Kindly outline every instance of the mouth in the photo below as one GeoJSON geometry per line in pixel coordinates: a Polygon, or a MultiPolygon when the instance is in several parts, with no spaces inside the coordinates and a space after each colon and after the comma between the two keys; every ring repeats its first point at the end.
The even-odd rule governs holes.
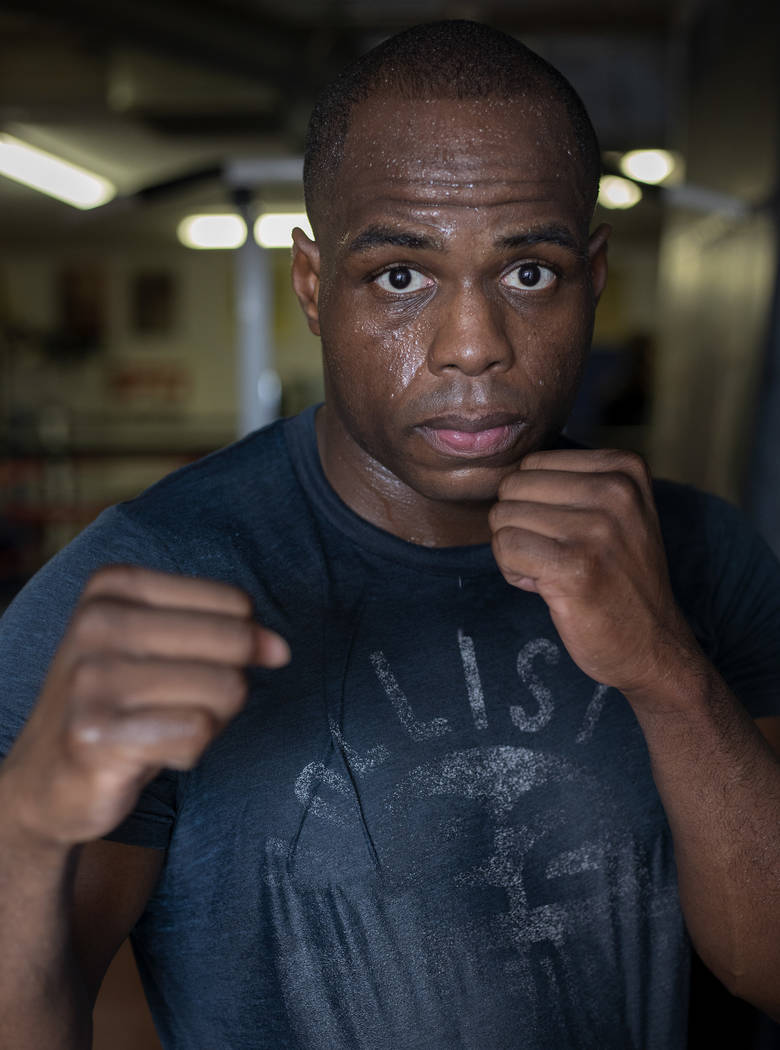
{"type": "Polygon", "coordinates": [[[426,442],[435,450],[450,456],[465,458],[484,458],[491,457],[509,451],[527,425],[523,419],[509,413],[495,413],[476,417],[455,414],[436,417],[425,421],[416,428],[426,442]]]}

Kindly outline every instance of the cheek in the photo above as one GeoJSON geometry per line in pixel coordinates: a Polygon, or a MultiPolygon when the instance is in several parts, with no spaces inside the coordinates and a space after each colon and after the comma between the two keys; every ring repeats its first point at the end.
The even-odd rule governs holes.
{"type": "Polygon", "coordinates": [[[392,373],[391,380],[395,392],[400,394],[412,386],[421,373],[427,371],[427,356],[423,340],[412,330],[404,332],[393,332],[389,338],[386,337],[383,346],[383,359],[388,369],[392,373]]]}
{"type": "Polygon", "coordinates": [[[592,313],[577,303],[578,308],[564,311],[550,311],[547,316],[524,322],[516,344],[519,363],[536,389],[547,391],[550,397],[565,397],[578,386],[590,345],[592,330],[592,313]]]}
{"type": "MultiPolygon", "coordinates": [[[[361,397],[361,391],[369,392],[376,398],[393,399],[402,395],[426,370],[427,357],[424,340],[412,325],[396,328],[382,327],[370,318],[354,316],[346,320],[344,312],[339,319],[338,311],[330,312],[321,321],[322,340],[325,369],[331,380],[342,391],[350,390],[354,396],[361,397]]],[[[370,412],[372,406],[364,403],[363,407],[370,412]]]]}

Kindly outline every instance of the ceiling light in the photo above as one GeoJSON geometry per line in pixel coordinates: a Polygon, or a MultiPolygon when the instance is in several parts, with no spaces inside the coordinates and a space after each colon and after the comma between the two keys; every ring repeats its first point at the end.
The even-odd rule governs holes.
{"type": "Polygon", "coordinates": [[[637,204],[642,199],[642,191],[638,185],[628,179],[608,175],[603,177],[600,182],[598,202],[602,206],[609,209],[628,209],[637,204]]]}
{"type": "Polygon", "coordinates": [[[177,233],[180,242],[189,248],[204,249],[237,249],[246,241],[247,229],[244,219],[239,215],[227,213],[219,214],[200,214],[188,216],[179,223],[177,233]]]}
{"type": "Polygon", "coordinates": [[[310,238],[314,236],[309,222],[305,213],[265,213],[258,218],[254,227],[254,236],[257,242],[264,248],[292,248],[292,229],[297,226],[301,228],[310,238]]]}
{"type": "Polygon", "coordinates": [[[644,150],[633,150],[624,154],[619,161],[620,170],[629,177],[650,184],[658,184],[664,182],[674,172],[677,165],[675,156],[668,151],[659,149],[648,149],[644,150]]]}
{"type": "Polygon", "coordinates": [[[0,134],[0,174],[80,209],[90,209],[104,204],[116,195],[116,187],[106,179],[42,150],[27,144],[8,134],[0,134]]]}

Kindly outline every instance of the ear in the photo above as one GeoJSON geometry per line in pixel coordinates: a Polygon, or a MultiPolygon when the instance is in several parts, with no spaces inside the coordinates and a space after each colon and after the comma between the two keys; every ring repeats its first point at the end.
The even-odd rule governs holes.
{"type": "Polygon", "coordinates": [[[611,226],[607,224],[601,224],[590,237],[588,247],[588,252],[590,275],[594,299],[597,304],[606,284],[608,270],[607,255],[607,243],[611,230],[611,226]]]}
{"type": "Polygon", "coordinates": [[[301,228],[296,227],[292,232],[293,241],[292,278],[292,285],[313,334],[320,336],[318,306],[320,279],[320,256],[318,244],[309,238],[301,228]]]}

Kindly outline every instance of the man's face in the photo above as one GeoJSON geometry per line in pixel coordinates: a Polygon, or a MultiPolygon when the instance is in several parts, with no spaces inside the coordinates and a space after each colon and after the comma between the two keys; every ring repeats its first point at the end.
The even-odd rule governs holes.
{"type": "Polygon", "coordinates": [[[494,500],[499,481],[530,451],[545,446],[563,426],[572,405],[591,338],[594,304],[604,284],[606,228],[588,240],[586,207],[570,129],[562,113],[530,102],[432,100],[418,102],[380,96],[358,106],[353,114],[335,194],[319,224],[317,246],[298,237],[293,279],[313,329],[322,336],[325,370],[324,459],[347,467],[356,487],[375,487],[403,498],[462,502],[494,500]]]}

